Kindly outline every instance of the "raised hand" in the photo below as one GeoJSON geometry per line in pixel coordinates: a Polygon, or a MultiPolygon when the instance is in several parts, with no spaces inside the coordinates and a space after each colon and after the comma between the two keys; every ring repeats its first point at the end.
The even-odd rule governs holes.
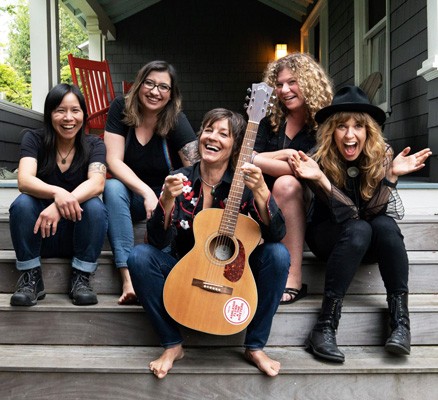
{"type": "Polygon", "coordinates": [[[306,179],[311,180],[317,180],[321,179],[322,175],[322,171],[320,169],[318,164],[311,158],[301,151],[298,151],[291,156],[288,160],[288,162],[292,170],[294,175],[298,178],[306,179]]]}
{"type": "Polygon", "coordinates": [[[187,180],[187,177],[181,173],[173,175],[168,175],[165,180],[161,197],[162,201],[166,202],[167,201],[172,201],[183,192],[183,182],[187,180]]]}
{"type": "Polygon", "coordinates": [[[392,175],[396,176],[396,177],[408,174],[417,171],[421,169],[425,166],[425,162],[432,153],[430,149],[426,148],[415,153],[411,155],[407,155],[411,152],[411,147],[407,147],[395,157],[392,162],[391,171],[392,175]]]}

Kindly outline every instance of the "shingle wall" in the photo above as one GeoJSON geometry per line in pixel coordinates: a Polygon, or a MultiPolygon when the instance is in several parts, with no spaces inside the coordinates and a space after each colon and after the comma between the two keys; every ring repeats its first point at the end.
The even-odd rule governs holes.
{"type": "Polygon", "coordinates": [[[117,41],[107,42],[106,51],[116,89],[121,90],[121,80],[133,80],[137,71],[146,63],[155,59],[164,59],[176,67],[180,81],[183,97],[183,107],[194,129],[198,130],[202,118],[206,111],[216,107],[225,107],[242,113],[246,90],[252,83],[261,81],[263,72],[269,60],[273,59],[275,43],[288,43],[288,50],[299,50],[300,35],[298,22],[257,1],[251,0],[223,0],[219,1],[205,0],[163,0],[136,15],[117,24],[117,41]]]}

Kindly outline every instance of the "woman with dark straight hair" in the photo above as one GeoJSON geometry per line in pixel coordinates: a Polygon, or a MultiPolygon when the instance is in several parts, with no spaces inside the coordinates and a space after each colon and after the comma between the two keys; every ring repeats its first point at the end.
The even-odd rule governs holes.
{"type": "Polygon", "coordinates": [[[97,297],[91,288],[89,280],[90,276],[97,268],[97,259],[100,254],[107,228],[107,210],[98,196],[103,192],[106,173],[105,158],[106,154],[104,143],[98,138],[85,134],[84,127],[87,116],[85,101],[78,87],[60,83],[52,89],[46,97],[44,109],[44,127],[39,130],[29,130],[24,133],[20,151],[20,159],[18,171],[18,187],[21,193],[10,207],[10,231],[17,259],[16,264],[18,270],[22,272],[17,285],[17,289],[11,298],[11,306],[32,306],[45,297],[45,293],[41,267],[41,257],[65,257],[72,258],[72,273],[70,297],[75,305],[97,304],[97,297]]]}

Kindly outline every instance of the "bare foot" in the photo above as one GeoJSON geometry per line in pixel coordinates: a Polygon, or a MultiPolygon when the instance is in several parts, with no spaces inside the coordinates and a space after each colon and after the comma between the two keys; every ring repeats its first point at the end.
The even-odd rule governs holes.
{"type": "Polygon", "coordinates": [[[173,366],[173,362],[182,359],[184,356],[184,351],[181,344],[171,348],[165,349],[161,356],[156,360],[152,361],[149,366],[151,371],[153,372],[156,377],[160,379],[164,378],[173,366]]]}
{"type": "Polygon", "coordinates": [[[281,366],[280,362],[274,360],[268,357],[265,352],[261,350],[257,350],[253,351],[246,349],[244,354],[246,359],[256,365],[258,368],[260,370],[269,376],[275,376],[279,373],[281,366]]]}
{"type": "Polygon", "coordinates": [[[129,273],[128,268],[119,268],[121,274],[122,280],[122,294],[118,300],[118,304],[122,305],[135,304],[137,301],[137,297],[135,293],[129,273]]]}

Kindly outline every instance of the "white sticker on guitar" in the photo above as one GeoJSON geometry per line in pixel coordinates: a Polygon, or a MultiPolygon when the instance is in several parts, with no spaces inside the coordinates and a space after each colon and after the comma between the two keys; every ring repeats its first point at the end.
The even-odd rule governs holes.
{"type": "Polygon", "coordinates": [[[225,319],[230,323],[234,325],[238,325],[242,324],[249,318],[250,312],[250,307],[248,303],[243,299],[239,297],[235,297],[228,300],[223,309],[225,319]]]}

